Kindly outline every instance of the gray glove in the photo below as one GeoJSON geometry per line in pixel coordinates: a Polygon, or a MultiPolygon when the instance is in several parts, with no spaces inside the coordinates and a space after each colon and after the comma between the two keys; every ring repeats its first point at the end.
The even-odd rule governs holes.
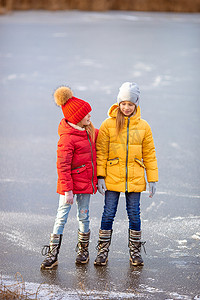
{"type": "Polygon", "coordinates": [[[105,180],[103,178],[99,178],[101,179],[98,179],[98,189],[99,193],[102,193],[100,194],[105,195],[105,191],[107,190],[105,183],[105,180]]]}
{"type": "Polygon", "coordinates": [[[150,182],[149,185],[149,196],[151,199],[154,195],[156,191],[156,183],[154,182],[150,182]]]}

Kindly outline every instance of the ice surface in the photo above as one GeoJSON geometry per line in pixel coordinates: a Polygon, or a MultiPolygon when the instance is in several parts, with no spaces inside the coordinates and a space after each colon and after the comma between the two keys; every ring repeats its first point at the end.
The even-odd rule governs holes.
{"type": "Polygon", "coordinates": [[[199,131],[200,126],[199,85],[200,37],[199,14],[183,14],[128,12],[107,12],[103,13],[70,11],[55,12],[32,11],[28,12],[16,12],[0,17],[0,57],[1,61],[0,78],[1,99],[0,122],[1,133],[0,158],[1,163],[0,184],[0,238],[1,242],[0,269],[4,281],[11,282],[15,272],[21,272],[28,288],[34,292],[41,284],[40,295],[45,299],[49,299],[50,291],[52,299],[78,299],[99,299],[103,298],[116,299],[136,298],[145,299],[199,299],[199,268],[200,212],[199,155],[200,144],[199,131]],[[143,268],[135,268],[129,265],[128,238],[128,220],[126,212],[124,195],[122,193],[113,229],[112,243],[110,249],[108,266],[101,269],[94,267],[93,262],[95,258],[98,233],[103,206],[103,197],[98,194],[92,197],[90,213],[91,222],[90,259],[88,266],[75,266],[77,235],[76,205],[73,206],[65,230],[57,269],[47,272],[40,272],[39,267],[42,260],[41,251],[43,245],[48,243],[57,208],[58,198],[56,191],[56,146],[58,139],[57,128],[63,113],[54,105],[52,94],[55,88],[62,84],[70,85],[76,96],[90,102],[92,106],[92,121],[98,129],[107,115],[107,110],[115,102],[119,86],[125,81],[136,81],[141,89],[141,105],[142,117],[150,123],[154,137],[159,169],[159,181],[156,194],[153,199],[149,199],[148,190],[142,194],[141,201],[142,235],[146,248],[147,256],[142,252],[145,264],[143,268]]]}
{"type": "MultiPolygon", "coordinates": [[[[42,284],[38,284],[30,282],[26,282],[22,284],[20,281],[16,282],[7,276],[3,276],[1,279],[1,284],[9,287],[9,290],[15,290],[16,286],[22,291],[22,290],[26,292],[30,299],[35,299],[35,295],[37,295],[38,299],[45,300],[55,299],[56,300],[67,300],[90,299],[98,299],[96,300],[105,299],[162,299],[162,294],[166,293],[166,296],[169,296],[173,298],[164,298],[170,300],[171,299],[175,300],[177,299],[188,300],[192,300],[189,296],[181,294],[174,292],[166,292],[148,285],[142,284],[140,286],[141,292],[139,293],[135,291],[126,292],[102,291],[100,292],[96,290],[88,290],[82,285],[82,289],[78,289],[74,290],[70,289],[68,290],[62,289],[55,285],[49,285],[44,283],[42,284]]],[[[193,299],[199,299],[197,294],[193,299]]]]}

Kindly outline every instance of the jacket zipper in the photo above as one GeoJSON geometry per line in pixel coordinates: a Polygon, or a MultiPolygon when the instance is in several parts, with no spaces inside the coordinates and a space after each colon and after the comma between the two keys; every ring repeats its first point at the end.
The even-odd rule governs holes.
{"type": "Polygon", "coordinates": [[[93,157],[92,144],[91,143],[88,132],[86,130],[87,134],[87,137],[90,144],[91,151],[92,161],[91,160],[92,164],[92,171],[93,169],[92,176],[92,182],[93,194],[95,191],[93,182],[94,176],[94,172],[93,157]]]}
{"type": "Polygon", "coordinates": [[[72,169],[73,170],[79,169],[80,168],[85,167],[85,164],[84,164],[80,166],[72,169]]]}
{"type": "Polygon", "coordinates": [[[119,160],[118,156],[117,158],[109,159],[108,160],[108,161],[119,160]]]}
{"type": "Polygon", "coordinates": [[[127,181],[128,177],[128,150],[129,136],[129,128],[130,118],[128,118],[127,129],[127,138],[126,153],[126,180],[125,187],[125,191],[128,191],[127,181]]]}
{"type": "Polygon", "coordinates": [[[146,168],[143,162],[140,160],[136,158],[134,160],[142,167],[145,169],[146,169],[146,168]]]}

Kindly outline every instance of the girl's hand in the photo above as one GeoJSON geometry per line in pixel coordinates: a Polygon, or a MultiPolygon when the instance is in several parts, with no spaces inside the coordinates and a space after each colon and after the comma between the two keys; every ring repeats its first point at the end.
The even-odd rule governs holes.
{"type": "Polygon", "coordinates": [[[65,192],[65,203],[67,204],[71,204],[72,206],[73,202],[73,194],[72,189],[71,191],[65,192]]]}
{"type": "Polygon", "coordinates": [[[103,178],[99,178],[101,179],[98,179],[98,188],[99,194],[100,192],[103,196],[104,195],[106,190],[107,190],[105,183],[105,180],[103,178]]]}
{"type": "Polygon", "coordinates": [[[149,185],[149,196],[151,199],[154,195],[156,191],[156,183],[154,182],[150,182],[149,185]]]}

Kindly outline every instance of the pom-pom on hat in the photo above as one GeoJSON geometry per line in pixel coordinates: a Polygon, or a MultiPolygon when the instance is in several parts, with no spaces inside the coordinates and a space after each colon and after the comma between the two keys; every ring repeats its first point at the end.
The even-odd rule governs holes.
{"type": "Polygon", "coordinates": [[[69,87],[63,86],[62,86],[55,90],[54,97],[55,103],[59,106],[61,106],[65,119],[70,122],[74,124],[76,124],[80,122],[92,109],[89,103],[81,99],[74,97],[72,91],[69,87]]]}
{"type": "Polygon", "coordinates": [[[133,103],[138,107],[139,103],[140,90],[138,85],[136,83],[126,82],[124,83],[123,83],[119,89],[119,94],[118,92],[117,100],[118,104],[123,101],[129,101],[133,103]]]}

